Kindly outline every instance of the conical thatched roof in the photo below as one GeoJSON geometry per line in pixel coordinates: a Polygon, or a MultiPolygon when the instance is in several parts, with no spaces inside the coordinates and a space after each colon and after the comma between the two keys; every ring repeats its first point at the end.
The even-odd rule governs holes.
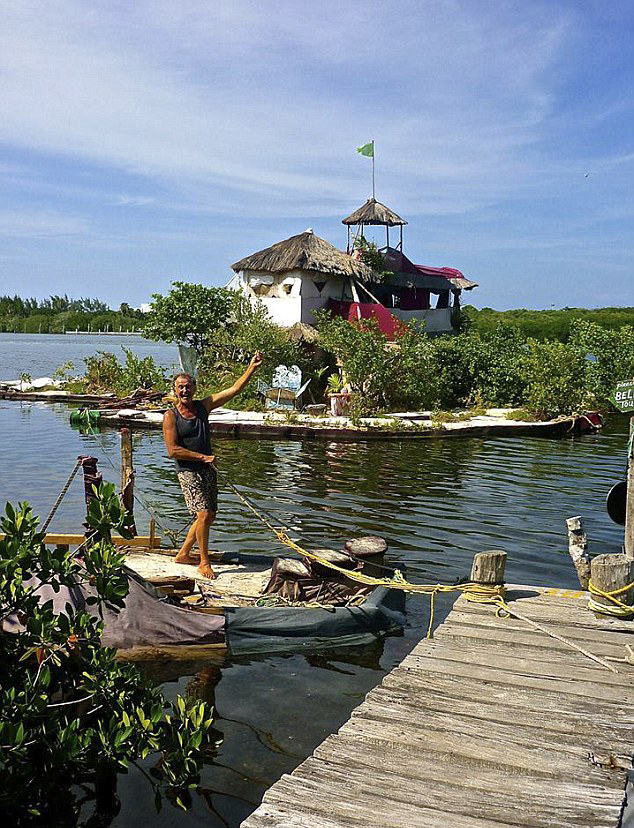
{"type": "Polygon", "coordinates": [[[336,248],[328,242],[317,236],[310,230],[282,241],[242,259],[230,265],[235,272],[247,270],[278,273],[296,270],[304,270],[328,274],[352,277],[365,281],[372,278],[372,271],[368,266],[336,248]]]}
{"type": "Polygon", "coordinates": [[[356,225],[360,224],[369,225],[377,225],[398,226],[406,225],[407,222],[386,206],[373,198],[369,198],[363,206],[359,208],[341,222],[346,225],[356,225]]]}

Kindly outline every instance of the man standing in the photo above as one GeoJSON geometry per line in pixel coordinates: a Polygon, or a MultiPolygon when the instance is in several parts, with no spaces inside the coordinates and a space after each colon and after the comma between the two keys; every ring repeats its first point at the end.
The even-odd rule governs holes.
{"type": "Polygon", "coordinates": [[[163,434],[168,454],[176,463],[178,478],[188,509],[195,519],[181,548],[175,558],[175,563],[194,564],[198,562],[189,555],[196,541],[200,551],[199,573],[208,578],[216,577],[209,563],[208,547],[209,529],[215,518],[217,510],[217,477],[214,465],[215,457],[211,452],[209,423],[208,416],[210,411],[223,405],[242,391],[262,362],[262,354],[258,351],[241,377],[230,387],[200,400],[195,400],[196,382],[193,376],[187,373],[179,373],[174,378],[176,405],[165,413],[163,420],[163,434]]]}

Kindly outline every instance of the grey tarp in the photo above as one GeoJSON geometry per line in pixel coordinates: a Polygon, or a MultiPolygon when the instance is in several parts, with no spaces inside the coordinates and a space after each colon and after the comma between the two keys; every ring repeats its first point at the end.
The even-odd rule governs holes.
{"type": "MultiPolygon", "coordinates": [[[[155,588],[126,567],[129,585],[129,592],[123,609],[118,612],[106,610],[104,614],[104,630],[102,644],[119,649],[127,649],[139,646],[200,645],[224,642],[224,630],[225,620],[223,616],[203,614],[173,605],[160,598],[155,588]]],[[[77,608],[86,607],[91,613],[96,613],[94,606],[85,605],[85,599],[95,592],[88,584],[78,584],[71,589],[63,588],[57,594],[47,585],[39,589],[42,603],[52,599],[55,612],[63,613],[67,602],[77,608]]],[[[20,624],[14,616],[3,621],[3,629],[8,632],[20,630],[20,624]]]]}
{"type": "Polygon", "coordinates": [[[377,587],[368,599],[360,606],[326,609],[295,607],[251,607],[229,608],[225,609],[227,644],[231,653],[238,655],[262,652],[296,651],[305,648],[311,650],[365,644],[388,635],[401,632],[405,622],[404,613],[404,592],[377,587]]]}

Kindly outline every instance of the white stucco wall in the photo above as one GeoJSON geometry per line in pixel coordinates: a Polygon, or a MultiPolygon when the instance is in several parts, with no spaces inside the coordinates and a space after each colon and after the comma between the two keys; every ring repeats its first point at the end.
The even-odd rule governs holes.
{"type": "Polygon", "coordinates": [[[330,297],[339,300],[343,297],[348,300],[352,299],[348,280],[340,276],[322,276],[325,283],[320,292],[315,284],[315,277],[320,282],[319,275],[299,269],[281,274],[265,274],[273,277],[272,285],[263,286],[254,291],[250,284],[251,279],[254,284],[262,285],[262,273],[246,271],[235,274],[226,287],[242,291],[250,298],[259,300],[266,308],[272,320],[278,325],[289,326],[301,321],[308,324],[315,324],[313,310],[325,308],[330,297]]]}

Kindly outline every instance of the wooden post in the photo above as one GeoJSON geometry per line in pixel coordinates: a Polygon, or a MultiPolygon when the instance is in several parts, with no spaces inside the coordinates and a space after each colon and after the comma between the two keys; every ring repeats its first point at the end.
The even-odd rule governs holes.
{"type": "Polygon", "coordinates": [[[489,550],[474,555],[471,573],[471,582],[490,586],[504,584],[504,573],[507,556],[507,552],[500,550],[489,550]]]}
{"type": "Polygon", "coordinates": [[[634,559],[634,416],[630,420],[630,427],[628,449],[627,495],[626,506],[625,538],[624,541],[624,554],[630,559],[634,559]]]}
{"type": "Polygon", "coordinates": [[[130,477],[133,471],[133,454],[131,434],[129,427],[120,429],[121,451],[121,492],[124,492],[130,477]]]}
{"type": "Polygon", "coordinates": [[[583,529],[582,517],[578,516],[567,518],[566,522],[568,533],[569,553],[576,569],[579,581],[583,590],[587,590],[590,578],[591,570],[590,557],[587,548],[587,537],[583,529]]]}
{"type": "Polygon", "coordinates": [[[149,523],[149,549],[153,551],[155,544],[155,521],[154,517],[151,517],[149,523]]]}
{"type": "MultiPolygon", "coordinates": [[[[604,592],[612,592],[622,588],[634,581],[634,561],[623,554],[608,553],[597,556],[591,561],[591,576],[593,585],[598,589],[604,592]]],[[[625,593],[617,596],[619,601],[629,605],[633,604],[634,588],[625,593]]],[[[615,606],[610,600],[599,595],[592,595],[593,600],[597,604],[611,606],[615,606]]]]}
{"type": "MultiPolygon", "coordinates": [[[[129,428],[122,428],[120,431],[121,445],[121,500],[125,509],[133,516],[134,512],[134,481],[133,454],[131,432],[129,428]]],[[[132,533],[136,536],[137,532],[135,525],[133,521],[131,528],[132,533]]]]}

